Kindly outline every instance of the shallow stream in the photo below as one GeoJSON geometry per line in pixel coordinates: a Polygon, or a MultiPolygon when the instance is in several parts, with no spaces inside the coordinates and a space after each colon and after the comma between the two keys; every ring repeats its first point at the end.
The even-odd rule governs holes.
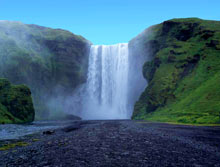
{"type": "Polygon", "coordinates": [[[30,124],[20,125],[22,124],[8,124],[0,125],[0,142],[1,140],[14,139],[18,139],[24,136],[43,131],[51,129],[54,129],[67,126],[69,124],[74,121],[36,121],[30,124]]]}

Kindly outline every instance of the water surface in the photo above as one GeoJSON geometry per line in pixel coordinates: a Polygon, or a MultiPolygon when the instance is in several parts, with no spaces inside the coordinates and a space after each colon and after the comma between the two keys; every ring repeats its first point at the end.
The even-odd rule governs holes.
{"type": "Polygon", "coordinates": [[[54,129],[66,126],[72,122],[74,121],[36,121],[30,124],[8,124],[0,125],[0,140],[14,139],[18,139],[26,135],[28,135],[51,129],[54,129]]]}

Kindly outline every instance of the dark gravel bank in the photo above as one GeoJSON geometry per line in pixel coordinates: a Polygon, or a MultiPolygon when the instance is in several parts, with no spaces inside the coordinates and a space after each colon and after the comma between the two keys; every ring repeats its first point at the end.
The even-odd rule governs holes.
{"type": "MultiPolygon", "coordinates": [[[[30,166],[36,167],[41,166],[52,166],[65,167],[74,166],[78,167],[85,166],[126,166],[124,167],[133,166],[197,166],[220,166],[220,127],[199,127],[153,123],[148,123],[128,121],[78,121],[67,127],[46,133],[41,133],[25,137],[22,141],[28,144],[27,146],[18,147],[8,150],[0,151],[0,166],[11,166],[9,167],[19,166],[23,167],[30,166]]],[[[16,143],[16,140],[8,140],[0,143],[1,146],[7,143],[16,143]]]]}

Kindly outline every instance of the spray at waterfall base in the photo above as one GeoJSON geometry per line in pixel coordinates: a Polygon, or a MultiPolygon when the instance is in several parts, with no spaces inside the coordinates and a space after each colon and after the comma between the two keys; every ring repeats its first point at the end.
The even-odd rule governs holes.
{"type": "Polygon", "coordinates": [[[90,49],[89,62],[88,70],[87,81],[83,88],[80,90],[78,90],[78,94],[81,98],[82,102],[82,106],[80,116],[84,119],[130,119],[132,114],[134,104],[144,89],[146,85],[146,81],[142,75],[142,66],[144,61],[140,60],[135,60],[131,53],[130,55],[129,48],[127,43],[121,43],[114,45],[92,45],[90,49]]]}

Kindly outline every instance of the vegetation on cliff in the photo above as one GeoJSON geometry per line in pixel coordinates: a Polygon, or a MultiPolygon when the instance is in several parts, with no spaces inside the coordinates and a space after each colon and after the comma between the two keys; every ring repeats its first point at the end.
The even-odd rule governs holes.
{"type": "Polygon", "coordinates": [[[153,121],[189,123],[197,124],[218,123],[220,122],[220,41],[220,22],[203,20],[195,18],[189,18],[187,19],[173,19],[151,27],[147,30],[148,34],[144,33],[139,36],[137,40],[141,39],[143,48],[148,49],[149,56],[153,59],[145,63],[143,67],[143,75],[148,81],[148,86],[136,103],[134,108],[133,119],[143,119],[153,121]]]}
{"type": "Polygon", "coordinates": [[[33,25],[27,25],[19,22],[1,21],[0,24],[0,77],[7,78],[14,84],[25,84],[29,86],[31,90],[37,118],[40,119],[49,117],[50,113],[58,107],[51,108],[51,99],[59,97],[55,104],[59,105],[59,111],[63,110],[62,99],[72,94],[77,86],[86,81],[88,58],[88,50],[90,43],[82,37],[61,29],[54,29],[33,25]]]}
{"type": "Polygon", "coordinates": [[[35,114],[34,108],[33,106],[31,94],[30,90],[27,86],[23,85],[11,85],[11,83],[6,79],[0,79],[0,124],[9,123],[26,123],[31,122],[34,120],[35,114]]]}

